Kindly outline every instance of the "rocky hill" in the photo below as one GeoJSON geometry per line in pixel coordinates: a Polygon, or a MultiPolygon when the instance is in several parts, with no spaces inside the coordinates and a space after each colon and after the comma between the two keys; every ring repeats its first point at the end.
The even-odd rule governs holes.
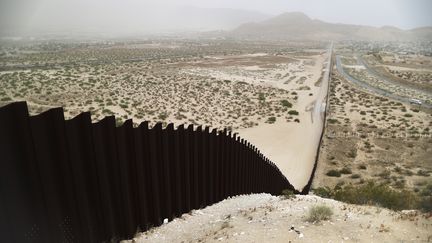
{"type": "Polygon", "coordinates": [[[394,41],[432,40],[432,27],[427,27],[408,30],[402,30],[395,27],[387,26],[379,28],[367,26],[329,23],[318,20],[312,19],[300,12],[293,12],[289,13],[285,13],[261,22],[247,23],[240,26],[227,34],[229,37],[249,39],[290,40],[357,40],[380,41],[394,41]]]}
{"type": "Polygon", "coordinates": [[[133,242],[428,242],[432,240],[432,220],[429,215],[421,214],[416,211],[407,211],[397,212],[377,207],[352,205],[329,199],[325,199],[315,196],[296,196],[290,199],[286,199],[265,194],[255,194],[235,197],[221,202],[203,209],[194,211],[170,222],[141,234],[137,235],[133,242]],[[329,219],[318,222],[310,220],[310,209],[317,205],[325,205],[334,213],[329,219]]]}

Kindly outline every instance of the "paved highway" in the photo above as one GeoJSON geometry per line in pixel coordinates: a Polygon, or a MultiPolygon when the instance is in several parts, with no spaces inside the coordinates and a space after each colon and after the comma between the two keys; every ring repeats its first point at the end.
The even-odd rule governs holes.
{"type": "MultiPolygon", "coordinates": [[[[398,83],[397,83],[389,78],[383,76],[383,75],[371,68],[370,67],[367,63],[361,56],[362,55],[356,55],[358,64],[365,67],[367,72],[372,76],[383,81],[394,84],[407,89],[414,90],[417,92],[422,93],[426,95],[431,95],[430,93],[426,91],[409,85],[398,83]]],[[[424,99],[423,102],[424,104],[424,99]]]]}
{"type": "MultiPolygon", "coordinates": [[[[412,98],[402,96],[392,93],[388,91],[371,85],[365,82],[356,79],[347,74],[343,68],[340,56],[338,55],[336,58],[336,63],[338,72],[347,80],[366,90],[386,97],[402,102],[402,103],[411,104],[411,100],[412,98]]],[[[423,101],[422,107],[426,107],[427,108],[432,109],[432,104],[428,104],[423,101]]],[[[362,66],[364,64],[358,63],[362,66]]]]}

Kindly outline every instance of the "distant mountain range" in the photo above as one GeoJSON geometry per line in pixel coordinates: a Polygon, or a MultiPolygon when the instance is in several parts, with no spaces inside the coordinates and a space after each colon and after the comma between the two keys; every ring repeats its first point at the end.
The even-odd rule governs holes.
{"type": "Polygon", "coordinates": [[[187,6],[169,6],[149,5],[142,1],[125,0],[129,4],[123,4],[123,2],[109,1],[102,7],[89,1],[82,0],[80,1],[67,1],[67,4],[50,5],[35,12],[18,12],[2,10],[0,17],[0,37],[21,36],[55,35],[76,36],[86,35],[117,36],[132,36],[169,34],[206,37],[224,37],[240,39],[286,40],[381,40],[387,41],[398,40],[432,40],[432,27],[427,27],[408,30],[402,30],[395,27],[383,27],[379,28],[367,26],[329,23],[313,19],[300,12],[285,13],[275,17],[255,11],[218,8],[202,8],[187,6]]]}
{"type": "Polygon", "coordinates": [[[176,7],[147,6],[145,1],[133,1],[134,5],[128,5],[122,4],[122,1],[108,1],[103,7],[84,1],[77,2],[69,1],[67,7],[61,4],[57,5],[53,5],[41,10],[35,14],[26,13],[4,16],[0,16],[0,36],[38,35],[46,33],[61,33],[73,35],[79,33],[87,33],[92,34],[104,33],[122,36],[129,35],[177,33],[224,30],[231,30],[242,24],[249,22],[260,22],[273,16],[254,11],[219,8],[201,8],[188,6],[176,7]],[[80,11],[71,11],[74,9],[80,11]]]}
{"type": "Polygon", "coordinates": [[[395,27],[387,26],[379,28],[375,27],[357,25],[341,24],[334,24],[312,19],[300,12],[293,12],[289,13],[285,13],[261,22],[247,23],[225,34],[229,37],[247,39],[294,40],[357,40],[380,41],[403,41],[426,40],[432,40],[432,27],[426,27],[409,30],[402,30],[395,27]]]}

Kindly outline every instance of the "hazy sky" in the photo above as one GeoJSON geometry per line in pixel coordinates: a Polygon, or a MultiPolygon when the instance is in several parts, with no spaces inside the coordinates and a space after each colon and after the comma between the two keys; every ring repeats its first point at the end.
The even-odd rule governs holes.
{"type": "MultiPolygon", "coordinates": [[[[256,10],[272,14],[277,14],[289,11],[301,11],[313,18],[317,18],[325,21],[356,24],[377,26],[392,25],[402,28],[413,28],[421,26],[432,26],[432,0],[187,0],[182,2],[187,3],[191,5],[205,7],[224,7],[256,10]]],[[[160,0],[160,2],[168,3],[172,4],[181,1],[169,0],[160,0]]]]}
{"type": "MultiPolygon", "coordinates": [[[[275,15],[285,12],[301,11],[313,18],[329,22],[378,26],[391,25],[405,29],[423,26],[432,26],[432,0],[0,0],[0,33],[11,30],[31,31],[35,32],[60,29],[65,31],[76,30],[94,31],[94,30],[150,31],[169,26],[173,28],[194,29],[193,27],[201,28],[208,23],[209,28],[225,26],[215,22],[224,20],[216,19],[210,19],[211,12],[202,11],[201,15],[191,12],[179,7],[220,8],[251,10],[270,15],[275,15]],[[180,21],[184,18],[190,21],[180,21]],[[197,17],[201,21],[196,21],[197,17]]],[[[243,15],[236,18],[232,16],[224,21],[236,24],[243,20],[254,20],[261,21],[263,16],[255,15],[246,19],[243,15]]]]}

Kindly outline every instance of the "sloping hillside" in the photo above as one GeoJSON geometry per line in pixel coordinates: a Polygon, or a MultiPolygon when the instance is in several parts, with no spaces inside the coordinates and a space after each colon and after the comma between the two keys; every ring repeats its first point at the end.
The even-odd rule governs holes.
{"type": "Polygon", "coordinates": [[[427,242],[432,240],[432,234],[430,230],[432,226],[432,219],[415,211],[396,212],[376,207],[351,205],[336,201],[315,196],[297,196],[292,199],[285,199],[267,194],[257,194],[240,196],[226,200],[201,210],[194,211],[190,214],[185,214],[180,218],[142,234],[137,235],[134,242],[427,242]],[[330,219],[319,222],[307,222],[309,209],[317,205],[326,205],[331,208],[333,214],[330,219]]]}
{"type": "Polygon", "coordinates": [[[262,22],[250,23],[244,24],[227,34],[235,38],[283,40],[359,40],[382,41],[389,41],[396,40],[400,41],[423,40],[428,40],[432,39],[432,27],[426,27],[405,31],[395,27],[387,26],[379,28],[367,26],[328,23],[318,20],[312,19],[302,13],[296,12],[285,13],[262,22]]]}

